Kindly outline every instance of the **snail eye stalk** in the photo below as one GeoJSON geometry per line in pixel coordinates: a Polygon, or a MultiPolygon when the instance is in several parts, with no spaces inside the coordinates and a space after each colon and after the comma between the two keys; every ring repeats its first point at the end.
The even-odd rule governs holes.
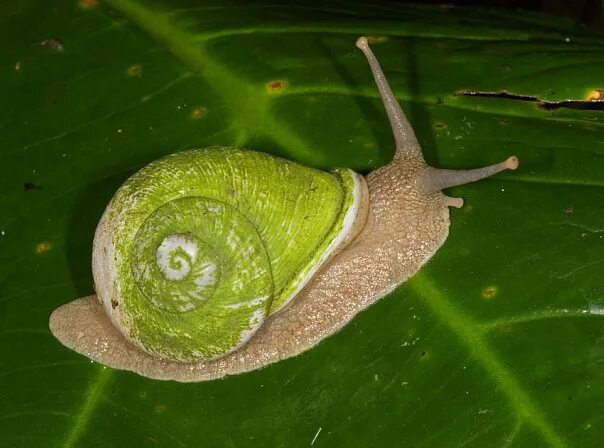
{"type": "Polygon", "coordinates": [[[513,170],[517,169],[519,162],[516,156],[512,156],[504,161],[497,164],[475,169],[467,170],[455,170],[439,169],[428,167],[425,169],[421,179],[422,192],[427,195],[441,190],[447,188],[470,183],[486,178],[505,170],[513,170]]]}
{"type": "Polygon", "coordinates": [[[377,59],[370,48],[366,37],[360,37],[356,42],[356,46],[364,53],[368,61],[376,83],[381,95],[392,129],[395,141],[397,155],[415,156],[423,161],[421,148],[413,130],[389,85],[377,59]]]}

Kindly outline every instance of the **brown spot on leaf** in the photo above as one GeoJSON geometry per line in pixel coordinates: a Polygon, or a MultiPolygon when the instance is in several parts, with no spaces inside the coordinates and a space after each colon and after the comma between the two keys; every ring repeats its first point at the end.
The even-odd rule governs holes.
{"type": "Polygon", "coordinates": [[[196,108],[192,111],[191,116],[194,119],[199,119],[206,115],[206,109],[202,107],[197,107],[199,108],[196,108]]]}
{"type": "Polygon", "coordinates": [[[129,76],[140,76],[142,71],[142,66],[137,64],[135,65],[133,65],[128,68],[127,72],[129,76]]]}
{"type": "Polygon", "coordinates": [[[574,210],[574,208],[573,204],[569,203],[568,205],[567,203],[563,209],[563,213],[568,214],[572,214],[574,210]]]}
{"type": "Polygon", "coordinates": [[[286,81],[282,80],[275,80],[268,82],[266,85],[267,91],[270,93],[279,93],[283,91],[287,88],[288,85],[286,81]]]}
{"type": "Polygon", "coordinates": [[[85,9],[91,9],[97,6],[101,2],[98,0],[80,0],[78,3],[80,8],[85,9]]]}
{"type": "Polygon", "coordinates": [[[434,124],[434,128],[437,129],[445,129],[447,127],[445,123],[440,121],[436,121],[434,124]]]}
{"type": "Polygon", "coordinates": [[[482,292],[482,294],[483,298],[488,299],[492,299],[497,293],[497,288],[493,287],[486,287],[482,292]]]}
{"type": "Polygon", "coordinates": [[[40,42],[41,45],[51,51],[56,52],[62,52],[64,51],[64,47],[62,42],[57,38],[53,37],[49,37],[44,39],[40,42]]]}
{"type": "Polygon", "coordinates": [[[590,91],[586,99],[588,101],[603,101],[604,99],[604,89],[595,89],[591,91],[590,91]]]}
{"type": "Polygon", "coordinates": [[[52,247],[51,243],[47,241],[43,241],[36,246],[35,252],[38,254],[46,253],[52,249],[52,247]]]}
{"type": "Polygon", "coordinates": [[[505,125],[509,124],[509,119],[503,117],[499,119],[499,123],[503,125],[505,125]]]}
{"type": "Polygon", "coordinates": [[[31,182],[25,182],[23,185],[24,191],[41,190],[42,190],[42,186],[35,184],[31,182]]]}

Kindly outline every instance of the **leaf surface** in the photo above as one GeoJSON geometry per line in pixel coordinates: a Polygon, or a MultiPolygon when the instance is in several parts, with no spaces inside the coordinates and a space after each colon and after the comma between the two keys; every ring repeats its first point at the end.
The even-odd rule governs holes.
{"type": "Polygon", "coordinates": [[[0,118],[0,441],[7,446],[105,447],[110,446],[234,446],[600,447],[604,438],[604,125],[601,104],[586,101],[603,89],[604,41],[565,22],[543,16],[467,10],[339,2],[290,5],[219,2],[148,2],[129,0],[40,2],[6,1],[0,6],[3,101],[0,118]],[[138,168],[163,155],[187,148],[216,145],[249,147],[325,169],[344,165],[365,173],[387,162],[394,152],[390,130],[367,64],[353,43],[361,33],[373,36],[373,47],[424,148],[427,162],[445,168],[476,167],[516,154],[522,163],[519,171],[450,191],[466,200],[465,208],[452,211],[451,233],[445,245],[417,276],[308,353],[255,372],[208,383],[188,384],[154,381],[99,366],[59,345],[48,332],[47,317],[58,305],[93,292],[90,264],[92,236],[103,209],[119,185],[138,168]],[[460,92],[482,92],[490,96],[463,96],[460,92]],[[550,102],[554,108],[539,107],[539,101],[550,102]]]}

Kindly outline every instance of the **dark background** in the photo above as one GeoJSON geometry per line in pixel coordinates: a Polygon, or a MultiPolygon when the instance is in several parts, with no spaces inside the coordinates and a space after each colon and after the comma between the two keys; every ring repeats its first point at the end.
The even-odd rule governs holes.
{"type": "Polygon", "coordinates": [[[390,3],[401,3],[399,2],[465,6],[519,10],[536,11],[566,17],[578,23],[582,24],[600,31],[604,31],[603,8],[604,0],[417,0],[413,1],[403,0],[382,0],[390,3]]]}

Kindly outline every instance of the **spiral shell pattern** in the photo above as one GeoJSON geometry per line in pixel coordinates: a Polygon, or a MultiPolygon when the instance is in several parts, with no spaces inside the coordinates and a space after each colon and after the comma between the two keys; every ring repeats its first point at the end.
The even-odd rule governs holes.
{"type": "Polygon", "coordinates": [[[267,317],[287,304],[350,233],[359,204],[357,175],[350,170],[329,174],[261,153],[225,148],[212,148],[179,153],[154,162],[131,177],[118,191],[108,206],[98,226],[93,251],[93,271],[98,295],[115,325],[129,340],[150,353],[169,359],[186,362],[215,358],[228,354],[247,342],[267,317]]]}

